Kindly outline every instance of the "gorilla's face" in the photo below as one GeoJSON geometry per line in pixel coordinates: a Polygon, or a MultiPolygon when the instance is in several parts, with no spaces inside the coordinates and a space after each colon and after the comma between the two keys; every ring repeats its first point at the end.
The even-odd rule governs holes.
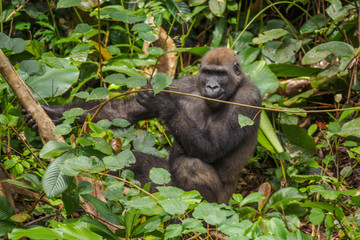
{"type": "MultiPolygon", "coordinates": [[[[204,57],[201,63],[198,76],[198,86],[199,90],[203,96],[210,98],[221,100],[228,100],[231,96],[236,90],[241,80],[242,72],[241,72],[239,60],[236,54],[230,49],[224,48],[224,51],[221,51],[220,57],[218,50],[215,56],[213,51],[209,51],[204,57]]],[[[217,108],[221,105],[219,103],[207,101],[207,102],[212,109],[217,108]]]]}

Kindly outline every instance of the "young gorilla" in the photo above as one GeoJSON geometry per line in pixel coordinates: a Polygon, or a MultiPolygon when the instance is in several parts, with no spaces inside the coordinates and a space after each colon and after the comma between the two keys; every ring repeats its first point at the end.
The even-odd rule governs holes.
{"type": "MultiPolygon", "coordinates": [[[[257,115],[258,110],[176,94],[160,93],[154,96],[153,92],[141,92],[136,96],[124,101],[120,100],[112,101],[103,107],[96,120],[104,119],[125,118],[133,124],[139,121],[156,117],[164,121],[175,139],[174,143],[170,151],[169,162],[147,154],[135,153],[137,161],[130,169],[135,172],[135,178],[143,184],[149,181],[149,170],[153,167],[162,167],[168,169],[172,176],[171,184],[184,190],[198,190],[205,199],[210,202],[226,203],[236,188],[239,173],[252,155],[257,142],[257,134],[259,123],[259,117],[256,117],[254,125],[241,128],[238,122],[238,113],[253,119],[257,115]]],[[[174,80],[172,84],[176,91],[186,93],[198,95],[210,98],[257,106],[262,106],[259,91],[250,79],[242,72],[238,57],[232,50],[225,48],[215,48],[207,53],[202,59],[199,72],[196,76],[190,76],[174,80]]],[[[60,121],[63,112],[73,107],[81,107],[86,110],[98,104],[90,102],[68,106],[43,106],[46,111],[56,124],[60,121]]]]}

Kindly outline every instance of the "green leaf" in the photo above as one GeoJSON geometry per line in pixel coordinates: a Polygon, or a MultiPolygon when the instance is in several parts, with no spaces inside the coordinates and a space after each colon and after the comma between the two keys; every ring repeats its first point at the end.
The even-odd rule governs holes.
{"type": "Polygon", "coordinates": [[[108,89],[103,87],[99,87],[99,88],[94,89],[89,95],[87,99],[87,101],[94,100],[98,100],[103,99],[110,93],[108,89]]]}
{"type": "Polygon", "coordinates": [[[28,189],[32,191],[36,191],[38,190],[34,188],[34,187],[27,184],[23,182],[15,180],[10,179],[6,179],[8,180],[4,180],[8,183],[22,187],[28,189]]]}
{"type": "Polygon", "coordinates": [[[296,125],[281,124],[281,127],[287,139],[293,144],[301,147],[309,151],[314,152],[316,149],[316,144],[314,139],[310,136],[307,133],[304,129],[296,125]]]}
{"type": "MultiPolygon", "coordinates": [[[[172,15],[174,18],[177,14],[181,14],[179,15],[183,16],[187,14],[192,12],[191,11],[185,2],[181,1],[171,0],[165,0],[166,8],[172,15]]],[[[183,21],[181,18],[177,17],[177,21],[181,23],[183,23],[183,21]]]]}
{"type": "Polygon", "coordinates": [[[30,185],[35,188],[37,192],[42,190],[41,184],[38,178],[35,174],[27,173],[29,174],[23,174],[24,179],[32,184],[30,185]]]}
{"type": "Polygon", "coordinates": [[[39,71],[39,66],[38,62],[37,62],[33,60],[22,60],[19,65],[19,69],[27,73],[31,76],[32,76],[38,73],[39,71]]]}
{"type": "Polygon", "coordinates": [[[148,209],[153,207],[156,203],[154,200],[149,198],[150,197],[146,197],[138,198],[140,197],[135,197],[129,201],[125,202],[126,207],[129,209],[148,209]]]}
{"type": "Polygon", "coordinates": [[[47,168],[44,174],[42,181],[43,188],[46,195],[50,198],[57,196],[67,189],[70,182],[72,178],[63,174],[60,170],[59,165],[63,163],[66,159],[74,157],[74,152],[70,151],[70,152],[65,153],[59,157],[54,160],[47,168]]]}
{"type": "Polygon", "coordinates": [[[321,28],[325,26],[325,19],[323,14],[318,14],[313,16],[313,19],[309,19],[308,21],[304,23],[300,29],[300,33],[303,34],[312,33],[321,28]]]}
{"type": "Polygon", "coordinates": [[[131,125],[131,124],[128,120],[120,118],[116,118],[112,120],[112,124],[117,127],[124,128],[125,128],[131,125]]]}
{"type": "Polygon", "coordinates": [[[284,36],[285,35],[289,32],[283,29],[271,29],[273,30],[266,31],[259,35],[259,37],[257,37],[253,38],[252,43],[255,44],[262,44],[273,40],[284,36]]]}
{"type": "Polygon", "coordinates": [[[269,150],[275,149],[277,153],[281,153],[285,151],[284,150],[277,136],[269,119],[265,111],[262,111],[261,117],[260,120],[260,127],[259,136],[258,140],[261,140],[261,136],[265,138],[265,141],[258,141],[262,144],[265,143],[269,144],[269,150]]]}
{"type": "Polygon", "coordinates": [[[157,47],[149,47],[147,50],[147,51],[149,54],[159,56],[163,54],[164,52],[165,51],[161,48],[157,47]]]}
{"type": "Polygon", "coordinates": [[[285,64],[272,64],[268,65],[272,72],[278,77],[296,77],[311,76],[321,71],[321,69],[317,68],[313,68],[301,66],[285,64]]]}
{"type": "Polygon", "coordinates": [[[158,186],[160,187],[156,187],[156,188],[164,198],[173,198],[177,199],[178,198],[182,195],[184,194],[184,192],[183,190],[176,187],[170,186],[158,186]]]}
{"type": "Polygon", "coordinates": [[[57,4],[57,9],[62,8],[67,8],[79,5],[80,3],[81,5],[81,0],[59,0],[59,2],[57,4]]]}
{"type": "Polygon", "coordinates": [[[97,125],[99,125],[102,129],[103,131],[109,129],[111,127],[112,123],[107,119],[103,119],[99,121],[98,120],[97,125]]]}
{"type": "Polygon", "coordinates": [[[105,139],[99,137],[95,137],[97,138],[94,138],[94,148],[95,150],[99,150],[99,151],[108,155],[111,155],[112,153],[112,149],[110,145],[105,139]]]}
{"type": "Polygon", "coordinates": [[[125,164],[121,161],[120,157],[116,156],[107,156],[103,158],[103,161],[107,168],[109,168],[109,170],[114,171],[120,170],[124,168],[125,166],[125,164]]]}
{"type": "Polygon", "coordinates": [[[117,85],[124,85],[124,81],[126,81],[126,79],[125,75],[121,73],[116,73],[118,74],[112,74],[107,76],[104,80],[106,82],[117,85]]]}
{"type": "Polygon", "coordinates": [[[247,196],[241,201],[240,206],[240,207],[245,205],[249,203],[251,203],[258,202],[258,201],[266,199],[266,197],[262,194],[258,192],[253,192],[255,193],[252,193],[247,196]]]}
{"type": "Polygon", "coordinates": [[[14,224],[13,222],[0,220],[0,237],[3,237],[4,236],[13,230],[16,226],[15,222],[14,224]]]}
{"type": "MultiPolygon", "coordinates": [[[[124,187],[124,183],[123,182],[113,181],[108,187],[106,192],[104,193],[104,197],[109,200],[117,201],[123,198],[124,187]]],[[[126,195],[129,196],[129,194],[126,195]]]]}
{"type": "Polygon", "coordinates": [[[193,215],[195,218],[199,219],[203,219],[208,223],[214,225],[220,224],[224,222],[225,222],[228,213],[220,208],[220,205],[216,205],[209,203],[200,203],[195,209],[193,215]]]}
{"type": "Polygon", "coordinates": [[[238,122],[241,128],[247,126],[252,126],[254,123],[254,121],[249,118],[248,117],[241,114],[238,114],[238,122]]]}
{"type": "Polygon", "coordinates": [[[276,236],[280,239],[287,239],[287,232],[288,232],[286,228],[285,224],[281,219],[273,217],[274,218],[271,218],[267,225],[268,231],[275,236],[276,236]]]}
{"type": "Polygon", "coordinates": [[[91,26],[85,23],[82,23],[78,24],[75,28],[75,32],[78,33],[86,33],[93,29],[91,26]]]}
{"type": "Polygon", "coordinates": [[[37,92],[33,94],[38,98],[41,98],[37,95],[39,95],[43,98],[54,97],[62,94],[66,91],[78,80],[79,74],[79,69],[71,64],[68,60],[56,58],[55,59],[65,66],[62,68],[51,68],[47,66],[42,66],[42,71],[35,75],[30,77],[26,82],[37,92]]]}
{"type": "Polygon", "coordinates": [[[238,236],[243,236],[246,234],[246,230],[250,228],[252,224],[249,220],[245,220],[238,223],[227,223],[222,225],[217,229],[229,236],[235,238],[229,238],[232,239],[242,239],[242,238],[238,236]]]}
{"type": "Polygon", "coordinates": [[[26,41],[25,43],[24,39],[20,38],[11,38],[10,41],[8,41],[9,46],[8,49],[13,51],[15,53],[20,53],[24,51],[25,51],[26,47],[26,41]]]}
{"type": "MultiPolygon", "coordinates": [[[[215,28],[212,34],[212,38],[211,47],[219,47],[224,36],[224,34],[226,23],[226,17],[223,17],[219,19],[215,26],[215,28]]],[[[216,1],[218,0],[214,0],[216,1]]],[[[209,3],[210,5],[210,2],[209,3]]]]}
{"type": "Polygon", "coordinates": [[[226,8],[226,0],[209,0],[209,7],[211,11],[215,16],[220,17],[222,16],[226,8]]]}
{"type": "Polygon", "coordinates": [[[0,195],[0,220],[9,220],[11,216],[15,214],[15,212],[13,208],[9,202],[4,196],[0,195]]]}
{"type": "Polygon", "coordinates": [[[330,42],[324,43],[317,46],[313,48],[305,54],[302,60],[302,64],[310,64],[317,63],[331,54],[335,55],[337,57],[343,57],[352,58],[354,54],[354,48],[350,45],[347,43],[339,41],[332,41],[330,42]]]}
{"type": "Polygon", "coordinates": [[[166,170],[162,168],[153,168],[150,170],[150,174],[149,176],[152,182],[160,185],[169,183],[171,179],[171,174],[166,170]]]}
{"type": "Polygon", "coordinates": [[[262,98],[263,97],[265,93],[272,93],[276,91],[278,89],[279,85],[279,81],[272,71],[270,69],[266,64],[265,61],[258,61],[249,65],[243,66],[243,70],[245,74],[249,76],[254,82],[259,89],[261,93],[262,98]]]}
{"type": "Polygon", "coordinates": [[[169,239],[174,238],[180,236],[181,236],[182,228],[182,226],[178,224],[170,224],[166,227],[165,234],[165,239],[169,239]]]}
{"type": "Polygon", "coordinates": [[[64,239],[64,238],[63,234],[56,230],[48,228],[42,227],[34,227],[36,228],[24,229],[15,228],[12,232],[7,235],[11,239],[19,239],[25,237],[32,239],[64,239]]]}
{"type": "Polygon", "coordinates": [[[295,53],[299,51],[302,44],[302,41],[297,40],[293,39],[285,39],[283,43],[277,49],[274,55],[274,59],[276,63],[284,63],[291,62],[291,60],[295,57],[295,53]]]}
{"type": "Polygon", "coordinates": [[[338,134],[341,136],[345,137],[350,136],[360,137],[360,118],[357,118],[345,123],[338,134]]]}
{"type": "Polygon", "coordinates": [[[63,153],[71,149],[71,147],[67,144],[63,142],[50,141],[46,143],[41,150],[39,156],[42,158],[49,159],[58,156],[63,153]]]}
{"type": "Polygon", "coordinates": [[[131,24],[138,22],[144,22],[146,19],[146,15],[141,10],[137,11],[130,11],[126,9],[120,5],[111,5],[105,7],[101,9],[101,14],[105,14],[110,16],[112,19],[124,22],[124,23],[131,24]]]}
{"type": "Polygon", "coordinates": [[[9,122],[8,118],[3,114],[0,114],[0,124],[7,125],[9,122]]]}
{"type": "Polygon", "coordinates": [[[152,83],[154,91],[154,95],[155,95],[163,90],[172,83],[172,80],[166,73],[160,72],[156,74],[152,80],[152,83]]]}
{"type": "Polygon", "coordinates": [[[85,200],[92,204],[101,215],[103,217],[108,221],[116,225],[122,225],[122,224],[118,216],[112,212],[110,208],[106,205],[108,204],[90,195],[86,194],[82,195],[81,195],[85,200]]]}
{"type": "Polygon", "coordinates": [[[152,42],[156,41],[156,36],[150,33],[146,32],[139,32],[139,34],[138,34],[141,39],[145,41],[152,42]]]}
{"type": "Polygon", "coordinates": [[[78,156],[80,157],[75,157],[67,159],[61,164],[59,166],[60,170],[65,174],[71,176],[75,176],[82,171],[84,171],[88,170],[92,168],[92,161],[89,157],[85,156],[78,156]]]}
{"type": "Polygon", "coordinates": [[[64,203],[64,206],[66,211],[66,215],[69,216],[78,210],[78,209],[80,202],[79,195],[77,192],[77,188],[75,179],[73,179],[73,180],[65,192],[62,193],[62,199],[64,203]]]}
{"type": "Polygon", "coordinates": [[[58,228],[66,237],[66,239],[81,239],[85,240],[89,239],[94,240],[102,240],[103,238],[99,235],[84,227],[80,225],[76,225],[71,223],[66,224],[60,223],[58,223],[58,228]]]}
{"type": "Polygon", "coordinates": [[[280,209],[286,209],[287,206],[292,203],[296,203],[301,200],[307,198],[295,188],[291,187],[287,187],[279,190],[272,195],[269,199],[264,208],[264,212],[265,211],[271,208],[280,209]]]}
{"type": "Polygon", "coordinates": [[[113,84],[120,85],[125,85],[129,88],[141,87],[147,84],[147,81],[145,77],[141,76],[134,76],[127,78],[122,74],[112,74],[105,78],[105,81],[113,84]]]}
{"type": "Polygon", "coordinates": [[[63,115],[66,118],[70,118],[79,116],[83,115],[86,111],[81,108],[73,108],[69,110],[64,112],[63,115]]]}
{"type": "Polygon", "coordinates": [[[183,228],[184,228],[183,234],[185,234],[195,232],[202,233],[206,233],[207,231],[203,226],[202,222],[200,220],[192,218],[185,218],[182,223],[183,228]]]}
{"type": "Polygon", "coordinates": [[[57,125],[53,130],[53,133],[56,134],[61,135],[65,135],[69,134],[72,130],[72,128],[70,124],[59,124],[61,125],[57,125]]]}
{"type": "Polygon", "coordinates": [[[131,29],[132,31],[137,32],[148,32],[152,30],[152,26],[151,28],[148,24],[144,23],[138,23],[134,25],[131,29]]]}
{"type": "Polygon", "coordinates": [[[94,188],[91,184],[90,182],[86,181],[82,181],[78,183],[77,190],[78,194],[87,194],[91,193],[94,189],[94,188]]]}
{"type": "Polygon", "coordinates": [[[177,199],[167,199],[159,201],[159,204],[163,207],[165,211],[172,215],[176,215],[180,216],[184,214],[188,207],[186,203],[184,201],[177,199]]]}
{"type": "Polygon", "coordinates": [[[322,223],[325,217],[325,215],[323,210],[319,208],[312,208],[310,213],[308,217],[312,224],[314,224],[316,226],[322,223]]]}

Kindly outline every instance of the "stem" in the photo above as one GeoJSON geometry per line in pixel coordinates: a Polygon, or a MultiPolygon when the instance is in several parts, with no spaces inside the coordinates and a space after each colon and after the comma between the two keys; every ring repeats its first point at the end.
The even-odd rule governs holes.
{"type": "Polygon", "coordinates": [[[55,34],[58,40],[59,38],[60,40],[60,36],[56,22],[55,17],[50,4],[49,1],[50,0],[46,0],[47,2],[47,3],[49,10],[53,23],[55,34]]]}

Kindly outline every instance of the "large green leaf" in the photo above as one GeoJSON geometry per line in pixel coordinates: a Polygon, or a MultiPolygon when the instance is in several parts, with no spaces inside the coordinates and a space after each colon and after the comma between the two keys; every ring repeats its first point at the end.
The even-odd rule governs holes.
{"type": "Polygon", "coordinates": [[[58,223],[58,227],[57,229],[63,233],[66,237],[65,239],[69,239],[88,240],[102,240],[103,238],[99,235],[84,227],[80,225],[76,225],[71,223],[70,224],[66,224],[58,223]]]}
{"type": "Polygon", "coordinates": [[[299,190],[293,187],[288,187],[279,190],[272,195],[269,199],[267,203],[264,208],[264,210],[267,210],[271,208],[281,209],[285,209],[288,205],[292,203],[296,203],[301,200],[305,198],[306,198],[306,196],[302,194],[299,190]]]}
{"type": "Polygon", "coordinates": [[[279,81],[275,75],[266,64],[265,61],[259,61],[252,63],[253,64],[243,66],[243,70],[254,82],[259,89],[262,97],[266,93],[272,93],[276,91],[279,85],[279,81]]]}
{"type": "Polygon", "coordinates": [[[23,237],[27,237],[31,239],[64,239],[64,238],[63,234],[56,230],[48,228],[42,227],[35,227],[37,228],[25,229],[15,229],[7,236],[11,239],[19,239],[23,237]]]}
{"type": "Polygon", "coordinates": [[[225,34],[224,34],[226,27],[225,29],[226,23],[226,17],[219,18],[212,33],[212,36],[211,47],[219,47],[225,34]]]}
{"type": "Polygon", "coordinates": [[[90,195],[86,194],[82,195],[81,195],[85,200],[92,204],[101,215],[103,217],[108,221],[116,225],[122,225],[121,219],[115,214],[113,213],[106,203],[90,195]]]}
{"type": "MultiPolygon", "coordinates": [[[[184,1],[168,0],[165,1],[165,2],[167,10],[171,13],[174,18],[177,14],[183,15],[182,16],[186,14],[191,13],[191,11],[187,5],[184,1]]],[[[177,17],[177,21],[182,22],[183,22],[181,18],[177,17]]]]}
{"type": "Polygon", "coordinates": [[[344,137],[351,136],[359,137],[360,139],[360,118],[356,118],[356,119],[350,121],[344,124],[339,133],[338,133],[339,135],[344,137]]]}
{"type": "Polygon", "coordinates": [[[317,63],[331,54],[335,55],[337,57],[343,57],[352,58],[354,53],[353,54],[354,48],[349,44],[344,42],[338,41],[333,41],[325,43],[324,43],[317,46],[313,48],[305,54],[302,60],[302,64],[310,64],[317,63]]]}
{"type": "Polygon", "coordinates": [[[16,227],[16,224],[12,222],[3,220],[0,220],[0,237],[2,237],[7,234],[11,231],[16,227]]]}
{"type": "Polygon", "coordinates": [[[11,216],[15,214],[14,210],[9,202],[4,196],[0,195],[0,220],[9,220],[11,216]]]}
{"type": "Polygon", "coordinates": [[[70,145],[67,144],[62,142],[52,141],[48,141],[43,147],[40,152],[40,157],[43,158],[47,159],[52,158],[58,156],[63,153],[71,149],[70,145]]]}
{"type": "Polygon", "coordinates": [[[307,133],[304,129],[296,125],[281,124],[281,127],[286,137],[291,143],[301,147],[312,152],[316,151],[316,145],[314,139],[309,135],[307,133]]]}
{"type": "Polygon", "coordinates": [[[322,27],[325,26],[325,19],[323,14],[318,14],[314,16],[313,15],[313,19],[309,19],[308,21],[304,23],[300,29],[300,32],[301,34],[312,33],[322,27]]]}
{"type": "MultiPolygon", "coordinates": [[[[100,13],[102,18],[105,17],[109,17],[115,20],[125,22],[123,23],[132,24],[138,22],[144,22],[146,18],[146,16],[143,12],[142,10],[134,11],[130,11],[124,8],[123,6],[119,5],[110,5],[112,6],[107,6],[101,9],[100,13]]],[[[97,15],[96,11],[93,13],[97,15]]]]}
{"type": "Polygon", "coordinates": [[[310,76],[315,74],[321,71],[321,69],[319,68],[313,68],[301,66],[286,64],[270,64],[268,65],[272,72],[278,77],[290,77],[294,78],[295,77],[299,77],[310,76]]]}
{"type": "Polygon", "coordinates": [[[220,17],[222,16],[226,8],[226,0],[220,0],[222,1],[216,0],[209,0],[209,7],[211,11],[215,16],[220,17]]]}
{"type": "Polygon", "coordinates": [[[152,80],[152,83],[154,91],[154,95],[155,95],[163,90],[172,83],[172,79],[166,73],[160,72],[156,74],[152,80]]]}
{"type": "Polygon", "coordinates": [[[180,216],[184,214],[187,209],[188,206],[187,205],[184,201],[177,199],[167,199],[159,201],[159,204],[163,207],[165,211],[172,215],[176,215],[180,216]]]}
{"type": "Polygon", "coordinates": [[[263,32],[263,33],[258,36],[260,37],[253,38],[252,42],[254,43],[252,44],[262,44],[273,40],[281,37],[289,33],[287,31],[283,29],[271,29],[271,30],[263,32]]]}
{"type": "Polygon", "coordinates": [[[65,68],[52,68],[43,64],[41,73],[39,73],[31,77],[27,80],[27,84],[28,84],[37,92],[33,94],[38,98],[40,98],[39,95],[43,98],[46,98],[63,94],[66,91],[77,81],[79,76],[79,72],[78,68],[72,65],[68,64],[65,68]]]}
{"type": "Polygon", "coordinates": [[[44,174],[42,181],[43,189],[47,196],[51,198],[56,196],[60,194],[67,189],[70,182],[72,178],[66,175],[65,175],[60,171],[59,166],[61,164],[67,159],[75,157],[75,156],[73,151],[69,151],[57,158],[49,165],[44,174]]]}

